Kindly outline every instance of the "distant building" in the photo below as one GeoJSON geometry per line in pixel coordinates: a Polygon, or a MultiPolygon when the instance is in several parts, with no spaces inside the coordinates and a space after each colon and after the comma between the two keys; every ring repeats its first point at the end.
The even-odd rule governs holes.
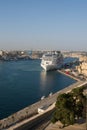
{"type": "Polygon", "coordinates": [[[32,54],[32,58],[34,59],[38,59],[42,58],[43,53],[40,51],[33,51],[32,54]]]}
{"type": "Polygon", "coordinates": [[[0,51],[0,56],[4,55],[3,54],[3,51],[1,49],[0,51]]]}
{"type": "Polygon", "coordinates": [[[83,74],[83,75],[87,76],[87,62],[81,62],[83,63],[76,67],[77,71],[78,69],[79,74],[83,74]]]}

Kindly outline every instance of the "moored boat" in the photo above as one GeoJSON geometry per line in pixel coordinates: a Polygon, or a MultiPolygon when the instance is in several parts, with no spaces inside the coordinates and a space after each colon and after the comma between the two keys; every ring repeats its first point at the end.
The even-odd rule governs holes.
{"type": "Polygon", "coordinates": [[[42,96],[41,99],[42,100],[46,97],[44,96],[42,96]]]}

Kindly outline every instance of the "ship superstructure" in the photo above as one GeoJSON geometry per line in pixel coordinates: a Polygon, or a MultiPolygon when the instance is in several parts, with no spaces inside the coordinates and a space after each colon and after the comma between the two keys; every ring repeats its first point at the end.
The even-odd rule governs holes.
{"type": "Polygon", "coordinates": [[[41,67],[44,68],[45,71],[54,70],[60,68],[63,62],[63,57],[60,51],[51,51],[53,52],[48,52],[44,54],[43,54],[41,63],[41,67]]]}

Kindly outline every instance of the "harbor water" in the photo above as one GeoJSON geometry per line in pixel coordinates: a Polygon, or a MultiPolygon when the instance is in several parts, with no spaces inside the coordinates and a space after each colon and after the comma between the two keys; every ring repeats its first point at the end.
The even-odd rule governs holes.
{"type": "Polygon", "coordinates": [[[61,74],[56,71],[51,71],[47,73],[40,67],[40,60],[29,60],[25,61],[16,61],[4,62],[0,62],[0,119],[4,118],[10,115],[25,107],[30,105],[40,100],[42,96],[46,96],[47,97],[51,92],[54,93],[62,89],[75,82],[77,82],[76,81],[68,77],[61,74]]]}

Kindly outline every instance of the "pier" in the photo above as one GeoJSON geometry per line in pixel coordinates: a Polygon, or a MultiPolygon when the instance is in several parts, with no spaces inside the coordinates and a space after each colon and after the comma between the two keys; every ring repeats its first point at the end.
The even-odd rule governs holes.
{"type": "Polygon", "coordinates": [[[59,94],[70,92],[73,88],[82,87],[80,86],[85,86],[87,85],[87,81],[81,81],[77,82],[57,92],[51,96],[47,97],[42,100],[41,100],[34,104],[30,105],[31,106],[24,108],[26,109],[21,110],[10,116],[4,119],[0,120],[0,130],[4,129],[5,128],[9,128],[6,130],[23,130],[22,127],[22,126],[26,126],[24,128],[27,130],[28,130],[27,128],[31,127],[31,122],[29,125],[29,123],[32,118],[32,121],[31,121],[34,125],[36,121],[38,124],[39,120],[41,120],[44,116],[44,115],[46,116],[48,112],[48,116],[50,111],[51,113],[52,111],[55,107],[55,104],[53,107],[53,105],[51,106],[51,104],[55,103],[57,98],[59,94]],[[49,107],[48,111],[47,111],[42,114],[42,116],[37,113],[39,112],[37,112],[39,107],[43,106],[45,105],[49,105],[50,107],[49,107]],[[50,108],[51,107],[51,109],[50,108]]]}

